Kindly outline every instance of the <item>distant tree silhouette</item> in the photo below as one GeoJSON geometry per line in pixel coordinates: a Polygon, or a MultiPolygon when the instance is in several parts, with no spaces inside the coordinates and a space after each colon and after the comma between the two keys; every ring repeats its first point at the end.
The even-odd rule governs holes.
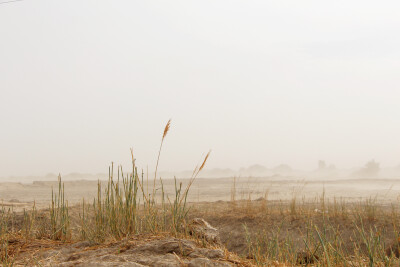
{"type": "Polygon", "coordinates": [[[365,178],[373,178],[378,176],[380,169],[380,164],[374,160],[370,160],[372,161],[367,162],[364,167],[357,172],[355,174],[358,176],[365,178]]]}
{"type": "Polygon", "coordinates": [[[318,169],[320,170],[324,170],[326,167],[326,162],[322,160],[319,160],[318,163],[318,169]]]}

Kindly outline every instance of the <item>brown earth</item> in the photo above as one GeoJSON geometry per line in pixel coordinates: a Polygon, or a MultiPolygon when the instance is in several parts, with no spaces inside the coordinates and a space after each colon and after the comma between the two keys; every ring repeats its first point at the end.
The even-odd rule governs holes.
{"type": "MultiPolygon", "coordinates": [[[[126,240],[98,245],[85,242],[73,243],[64,243],[44,240],[24,241],[22,237],[10,240],[9,250],[18,255],[16,265],[59,266],[215,266],[250,265],[244,258],[249,257],[248,244],[248,237],[254,238],[262,235],[265,240],[277,239],[279,243],[289,239],[299,255],[305,250],[304,241],[305,235],[311,228],[311,224],[321,230],[326,230],[327,234],[333,234],[332,229],[339,233],[350,254],[354,252],[354,243],[358,243],[359,250],[366,251],[365,244],[357,238],[357,226],[362,222],[364,229],[373,229],[382,234],[382,240],[388,246],[396,240],[400,219],[397,198],[400,193],[400,181],[394,180],[371,181],[365,180],[332,181],[328,182],[314,181],[305,182],[284,180],[280,181],[255,180],[249,181],[239,180],[234,187],[231,179],[198,179],[192,188],[190,199],[191,203],[190,218],[202,217],[213,226],[219,230],[222,247],[206,245],[191,240],[175,238],[168,236],[134,236],[126,240]],[[235,253],[243,257],[238,260],[235,253]]],[[[12,183],[0,184],[0,196],[6,209],[11,208],[17,211],[31,208],[33,203],[46,214],[51,195],[51,187],[57,188],[57,182],[37,182],[32,184],[16,184],[12,183]]],[[[79,203],[83,197],[90,201],[96,194],[98,182],[88,181],[65,182],[66,199],[73,203],[79,203]]],[[[79,205],[70,208],[72,224],[78,224],[79,205]]],[[[173,180],[166,183],[167,191],[172,192],[173,180]]]]}
{"type": "Polygon", "coordinates": [[[236,201],[236,203],[229,202],[199,203],[194,206],[190,216],[203,218],[219,230],[221,241],[228,250],[244,257],[248,256],[248,245],[246,239],[247,235],[255,237],[261,234],[265,240],[273,240],[279,232],[279,241],[284,242],[289,238],[298,252],[305,249],[304,241],[307,231],[312,232],[315,226],[322,231],[326,228],[326,233],[334,235],[333,230],[340,234],[349,254],[354,253],[354,242],[358,242],[360,249],[366,249],[363,241],[359,239],[358,227],[362,224],[365,230],[375,229],[382,232],[382,239],[388,246],[392,244],[398,234],[398,227],[400,223],[399,206],[391,207],[385,205],[371,204],[371,210],[366,210],[365,203],[346,204],[346,211],[337,210],[335,213],[333,204],[326,204],[326,210],[322,214],[321,203],[299,204],[293,211],[290,202],[266,201],[261,199],[257,201],[236,201]],[[245,234],[245,226],[249,234],[245,234]]]}

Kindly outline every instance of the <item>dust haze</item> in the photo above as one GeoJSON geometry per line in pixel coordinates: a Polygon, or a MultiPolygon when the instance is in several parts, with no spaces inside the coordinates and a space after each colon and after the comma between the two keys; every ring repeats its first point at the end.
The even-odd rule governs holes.
{"type": "Polygon", "coordinates": [[[1,87],[0,110],[0,182],[31,183],[35,181],[55,181],[60,173],[65,181],[92,180],[107,180],[110,162],[124,166],[130,165],[129,148],[133,148],[137,163],[145,177],[154,175],[160,137],[165,121],[172,117],[172,127],[163,147],[159,167],[159,176],[165,178],[188,178],[205,151],[212,149],[212,154],[199,178],[227,178],[304,181],[328,181],[362,179],[386,179],[396,181],[400,176],[399,118],[398,114],[400,45],[398,9],[399,2],[389,1],[391,8],[368,1],[341,2],[325,4],[318,1],[277,3],[261,1],[241,2],[206,1],[201,3],[182,1],[166,3],[86,1],[78,2],[25,1],[0,6],[0,83],[1,87]]]}
{"type": "Polygon", "coordinates": [[[400,48],[400,2],[392,0],[382,2],[369,0],[338,1],[188,0],[165,1],[99,0],[0,0],[0,264],[6,266],[330,266],[400,266],[400,48]]]}

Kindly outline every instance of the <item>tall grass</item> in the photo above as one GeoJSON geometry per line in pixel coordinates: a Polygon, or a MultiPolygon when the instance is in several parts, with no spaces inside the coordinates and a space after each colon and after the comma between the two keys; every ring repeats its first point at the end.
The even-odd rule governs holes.
{"type": "Polygon", "coordinates": [[[98,193],[91,206],[83,201],[81,215],[81,238],[90,240],[96,242],[102,242],[108,238],[121,239],[133,234],[150,233],[158,233],[165,232],[176,235],[182,232],[182,226],[185,225],[189,209],[187,203],[187,197],[190,189],[194,181],[200,172],[204,167],[210,153],[210,151],[205,157],[201,165],[196,167],[192,176],[185,187],[175,179],[175,191],[173,195],[167,195],[164,189],[163,181],[160,177],[158,188],[157,179],[157,171],[160,159],[162,145],[170,128],[170,121],[168,121],[163,132],[155,170],[155,174],[153,184],[150,190],[148,188],[149,183],[145,184],[143,171],[140,175],[135,162],[132,148],[131,151],[131,158],[132,168],[130,173],[124,173],[122,166],[117,166],[117,177],[114,176],[114,165],[112,164],[109,169],[109,180],[103,193],[100,181],[98,184],[98,193]]]}
{"type": "Polygon", "coordinates": [[[1,262],[3,266],[13,266],[14,260],[15,259],[8,254],[10,254],[9,249],[9,241],[10,233],[9,224],[13,219],[13,213],[11,209],[7,209],[3,206],[1,210],[0,211],[0,262],[1,262]]]}
{"type": "Polygon", "coordinates": [[[58,193],[54,193],[52,189],[52,196],[51,205],[49,209],[50,211],[51,236],[52,239],[57,240],[61,240],[65,241],[70,239],[71,235],[70,228],[70,222],[68,210],[68,202],[65,198],[64,191],[64,185],[61,180],[61,174],[58,177],[58,193]]]}

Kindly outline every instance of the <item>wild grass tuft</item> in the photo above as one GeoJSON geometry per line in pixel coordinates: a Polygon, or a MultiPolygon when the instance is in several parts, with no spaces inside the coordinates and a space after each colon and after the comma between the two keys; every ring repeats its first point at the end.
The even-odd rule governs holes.
{"type": "Polygon", "coordinates": [[[65,241],[71,238],[70,223],[68,209],[68,202],[65,198],[64,191],[64,185],[61,180],[61,174],[58,177],[58,193],[54,193],[52,189],[52,196],[51,205],[49,209],[50,213],[51,234],[51,238],[55,240],[60,240],[65,241]]]}
{"type": "Polygon", "coordinates": [[[9,241],[11,229],[9,229],[9,224],[13,219],[13,213],[11,209],[9,208],[7,209],[3,206],[0,212],[0,262],[1,262],[3,266],[13,266],[14,264],[14,259],[11,255],[10,257],[9,245],[9,241]]]}
{"type": "Polygon", "coordinates": [[[197,176],[204,167],[210,153],[207,153],[200,167],[196,167],[194,172],[188,183],[185,187],[175,179],[175,190],[174,194],[170,196],[165,192],[162,178],[157,185],[157,173],[161,152],[162,145],[169,130],[171,121],[169,120],[164,129],[158,154],[153,184],[149,191],[149,183],[145,184],[143,172],[139,174],[135,161],[132,148],[131,151],[131,157],[132,167],[131,172],[125,173],[121,165],[117,167],[117,177],[114,176],[114,163],[109,167],[109,180],[103,193],[100,181],[98,184],[98,191],[97,198],[94,199],[93,205],[89,205],[83,201],[80,219],[81,223],[80,228],[81,238],[90,240],[94,242],[102,242],[108,238],[119,239],[132,235],[144,233],[168,233],[176,235],[182,232],[182,226],[186,224],[189,209],[187,203],[187,197],[190,189],[197,176]]]}

